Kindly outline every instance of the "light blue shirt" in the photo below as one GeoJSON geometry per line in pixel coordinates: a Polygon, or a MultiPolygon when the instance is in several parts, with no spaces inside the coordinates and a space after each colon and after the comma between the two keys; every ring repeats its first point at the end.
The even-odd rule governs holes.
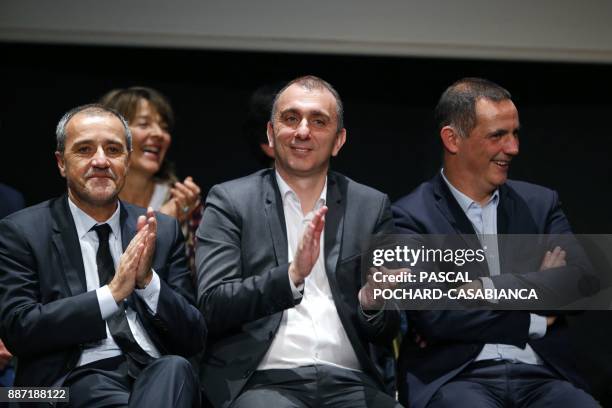
{"type": "MultiPolygon", "coordinates": [[[[500,274],[499,254],[497,242],[497,208],[499,201],[499,190],[495,190],[490,199],[483,206],[476,202],[453,186],[445,176],[442,168],[441,174],[452,194],[471,223],[485,251],[490,275],[495,276],[500,274]]],[[[528,343],[522,348],[507,344],[485,344],[480,354],[476,357],[475,361],[492,359],[531,364],[542,364],[543,362],[528,343]]],[[[530,313],[529,337],[535,339],[543,337],[546,333],[546,317],[530,313]]],[[[482,282],[484,288],[494,288],[493,281],[488,277],[479,278],[482,282]]]]}

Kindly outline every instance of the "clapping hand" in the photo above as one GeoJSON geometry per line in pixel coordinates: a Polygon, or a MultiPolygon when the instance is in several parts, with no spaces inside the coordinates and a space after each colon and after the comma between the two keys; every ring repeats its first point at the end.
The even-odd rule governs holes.
{"type": "Polygon", "coordinates": [[[314,217],[307,226],[299,243],[292,262],[289,268],[289,276],[293,283],[297,286],[303,283],[305,279],[311,272],[318,258],[320,251],[320,239],[325,223],[325,215],[328,209],[325,205],[315,212],[314,217]]]}
{"type": "Polygon", "coordinates": [[[120,259],[115,275],[108,285],[112,295],[117,303],[127,298],[133,291],[135,287],[145,287],[150,281],[152,277],[152,272],[151,267],[153,255],[155,251],[156,230],[157,226],[153,209],[149,206],[146,216],[140,216],[137,221],[137,233],[130,242],[120,259]]]}
{"type": "Polygon", "coordinates": [[[152,280],[152,269],[151,269],[153,258],[155,251],[157,228],[157,223],[153,208],[149,207],[146,216],[140,216],[137,221],[137,230],[140,231],[146,227],[147,230],[144,242],[144,246],[138,265],[135,277],[137,288],[144,288],[152,280]]]}
{"type": "Polygon", "coordinates": [[[182,222],[189,218],[193,212],[199,206],[201,201],[200,198],[201,189],[193,180],[189,175],[182,183],[177,181],[173,185],[170,191],[171,199],[160,208],[160,212],[176,218],[181,222],[182,222]]]}
{"type": "Polygon", "coordinates": [[[380,295],[377,299],[374,295],[375,289],[385,290],[386,289],[393,289],[399,286],[399,283],[395,282],[395,279],[381,279],[392,275],[398,277],[404,274],[412,272],[407,268],[389,269],[381,266],[380,271],[375,268],[370,268],[366,283],[359,291],[358,296],[361,306],[363,310],[380,310],[384,305],[384,300],[380,295]],[[375,280],[373,276],[375,272],[382,272],[380,281],[375,280]]]}

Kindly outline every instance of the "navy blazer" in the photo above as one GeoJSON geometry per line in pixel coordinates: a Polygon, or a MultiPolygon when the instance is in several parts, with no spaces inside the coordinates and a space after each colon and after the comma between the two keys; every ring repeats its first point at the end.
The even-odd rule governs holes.
{"type": "MultiPolygon", "coordinates": [[[[87,291],[82,255],[75,225],[65,195],[12,214],[0,222],[0,336],[19,360],[15,381],[16,386],[56,386],[75,366],[85,345],[106,338],[106,326],[101,314],[95,291],[87,291]]],[[[173,218],[157,213],[158,230],[152,267],[160,277],[161,287],[156,315],[149,312],[143,300],[133,293],[130,298],[148,335],[161,354],[176,354],[188,357],[202,350],[207,332],[204,319],[195,306],[194,287],[185,255],[183,238],[178,223],[173,218]]],[[[145,214],[145,209],[121,202],[120,215],[123,250],[136,234],[136,222],[139,215],[145,214]]]]}
{"type": "MultiPolygon", "coordinates": [[[[529,311],[425,311],[407,313],[415,328],[429,342],[426,348],[417,348],[412,338],[406,338],[401,348],[398,378],[404,378],[400,385],[400,401],[411,407],[424,407],[439,387],[456,375],[478,355],[486,343],[504,343],[523,348],[528,342],[536,353],[562,377],[579,387],[587,389],[587,385],[578,373],[570,346],[566,320],[561,316],[549,327],[544,337],[534,340],[528,338],[530,320],[529,311]]],[[[422,184],[411,193],[397,201],[391,208],[398,233],[419,234],[475,234],[474,228],[439,173],[432,179],[422,184]]],[[[552,190],[529,183],[509,180],[499,188],[500,197],[497,212],[498,234],[571,234],[571,227],[561,208],[557,193],[552,190]]],[[[495,285],[512,286],[512,274],[503,274],[493,278],[495,285]]],[[[545,277],[541,271],[537,277],[545,277]]]]}

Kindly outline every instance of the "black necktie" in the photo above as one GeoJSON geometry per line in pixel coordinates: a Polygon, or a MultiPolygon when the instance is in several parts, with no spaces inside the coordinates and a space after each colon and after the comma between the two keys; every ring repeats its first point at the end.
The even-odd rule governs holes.
{"type": "MultiPolygon", "coordinates": [[[[140,373],[141,369],[149,363],[153,358],[146,353],[138,344],[133,336],[128,323],[123,302],[118,304],[120,310],[106,320],[112,336],[125,355],[128,363],[128,372],[134,379],[140,373]]],[[[108,224],[102,224],[93,227],[97,234],[99,239],[99,245],[96,256],[96,261],[100,283],[100,287],[110,282],[114,276],[115,272],[114,263],[110,252],[109,237],[111,229],[108,224]]]]}

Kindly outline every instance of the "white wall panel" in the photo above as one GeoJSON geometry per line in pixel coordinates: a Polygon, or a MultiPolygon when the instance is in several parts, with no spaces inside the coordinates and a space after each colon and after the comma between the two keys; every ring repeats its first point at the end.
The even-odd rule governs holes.
{"type": "Polygon", "coordinates": [[[196,1],[192,0],[111,0],[101,1],[79,0],[0,0],[0,41],[196,48],[213,49],[340,53],[376,55],[517,59],[559,61],[612,62],[612,1],[600,0],[512,0],[433,0],[427,1],[403,0],[370,1],[354,0],[301,1],[259,0],[196,1]]]}

